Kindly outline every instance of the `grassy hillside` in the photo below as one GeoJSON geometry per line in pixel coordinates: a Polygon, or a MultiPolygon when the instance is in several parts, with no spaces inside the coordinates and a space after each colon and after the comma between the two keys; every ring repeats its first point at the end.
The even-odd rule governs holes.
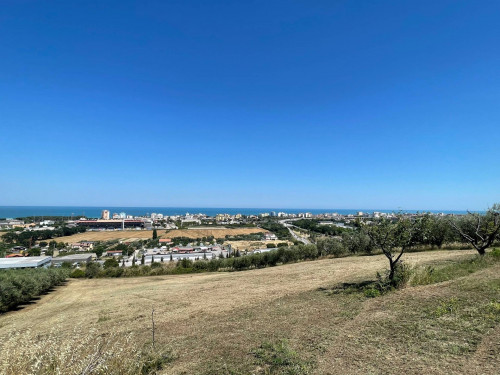
{"type": "Polygon", "coordinates": [[[381,256],[328,259],[236,273],[216,273],[124,279],[73,280],[66,286],[23,309],[0,316],[0,349],[4,355],[0,365],[0,373],[50,373],[58,367],[64,373],[80,373],[89,366],[95,373],[106,364],[106,373],[144,373],[161,363],[165,374],[396,374],[403,372],[409,374],[496,374],[500,365],[500,269],[499,262],[488,267],[477,267],[454,279],[448,269],[454,262],[475,256],[469,251],[441,251],[406,254],[406,260],[412,264],[433,264],[437,271],[445,269],[450,280],[423,286],[413,286],[375,298],[366,298],[363,293],[337,293],[333,287],[341,283],[367,280],[386,267],[386,260],[381,256]],[[155,308],[156,348],[151,350],[151,308],[155,308]]]}

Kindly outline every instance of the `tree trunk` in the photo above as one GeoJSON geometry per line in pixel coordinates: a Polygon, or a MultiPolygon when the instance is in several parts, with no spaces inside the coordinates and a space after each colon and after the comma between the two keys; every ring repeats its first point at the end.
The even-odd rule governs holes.
{"type": "Polygon", "coordinates": [[[390,268],[389,279],[392,285],[393,281],[395,272],[395,263],[391,261],[390,262],[390,268]]]}
{"type": "Polygon", "coordinates": [[[479,255],[484,256],[486,252],[486,248],[480,247],[482,248],[478,248],[477,250],[479,254],[479,255]]]}

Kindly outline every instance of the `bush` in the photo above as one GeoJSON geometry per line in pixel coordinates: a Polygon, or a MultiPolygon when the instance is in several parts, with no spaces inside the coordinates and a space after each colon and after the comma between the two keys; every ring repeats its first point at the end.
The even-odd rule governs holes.
{"type": "Polygon", "coordinates": [[[381,291],[379,289],[375,288],[366,288],[368,289],[364,289],[364,296],[368,298],[373,298],[377,297],[381,295],[381,291]]]}
{"type": "Polygon", "coordinates": [[[162,264],[157,262],[151,264],[151,269],[163,268],[162,264]]]}
{"type": "Polygon", "coordinates": [[[119,267],[107,267],[109,268],[105,268],[104,271],[101,271],[98,276],[113,277],[120,277],[123,275],[124,271],[124,269],[119,267]]]}
{"type": "Polygon", "coordinates": [[[188,273],[225,270],[228,271],[239,271],[254,268],[272,267],[279,263],[284,264],[297,261],[317,258],[319,256],[318,249],[315,245],[301,245],[289,247],[279,247],[275,250],[263,253],[258,253],[231,258],[221,258],[206,260],[199,260],[194,262],[188,258],[180,259],[174,266],[174,262],[169,262],[168,265],[156,262],[150,265],[134,265],[131,267],[123,268],[115,267],[119,264],[113,259],[108,259],[103,271],[98,263],[90,263],[85,270],[85,277],[129,277],[188,273]],[[114,266],[110,266],[113,261],[114,266]]]}
{"type": "Polygon", "coordinates": [[[119,262],[114,258],[108,258],[110,259],[106,259],[104,263],[104,269],[112,268],[115,267],[119,267],[119,262]]]}
{"type": "Polygon", "coordinates": [[[74,269],[69,276],[69,277],[74,278],[84,278],[86,276],[84,271],[81,269],[74,269]]]}
{"type": "MultiPolygon", "coordinates": [[[[399,288],[403,287],[407,285],[412,275],[413,271],[411,267],[407,264],[402,261],[399,261],[396,265],[394,276],[391,285],[395,288],[399,288]]],[[[389,280],[386,281],[389,283],[389,280]]]]}
{"type": "Polygon", "coordinates": [[[91,262],[86,265],[85,272],[85,276],[88,278],[93,278],[97,277],[101,268],[100,264],[99,263],[91,262]]]}
{"type": "Polygon", "coordinates": [[[183,258],[177,262],[177,267],[182,268],[191,268],[193,265],[193,261],[188,258],[183,258]]]}

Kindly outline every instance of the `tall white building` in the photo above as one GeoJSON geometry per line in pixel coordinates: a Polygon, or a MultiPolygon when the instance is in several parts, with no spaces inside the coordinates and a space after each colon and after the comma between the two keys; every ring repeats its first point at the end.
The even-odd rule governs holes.
{"type": "Polygon", "coordinates": [[[105,220],[109,220],[110,218],[110,211],[108,210],[102,210],[101,217],[101,219],[105,220]]]}

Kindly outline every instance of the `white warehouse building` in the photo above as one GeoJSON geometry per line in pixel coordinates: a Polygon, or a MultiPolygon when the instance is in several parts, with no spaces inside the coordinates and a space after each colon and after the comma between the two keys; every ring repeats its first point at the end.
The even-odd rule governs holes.
{"type": "Polygon", "coordinates": [[[32,257],[22,257],[4,258],[0,258],[0,269],[8,269],[29,268],[36,268],[47,267],[51,265],[52,256],[34,256],[32,257]]]}

